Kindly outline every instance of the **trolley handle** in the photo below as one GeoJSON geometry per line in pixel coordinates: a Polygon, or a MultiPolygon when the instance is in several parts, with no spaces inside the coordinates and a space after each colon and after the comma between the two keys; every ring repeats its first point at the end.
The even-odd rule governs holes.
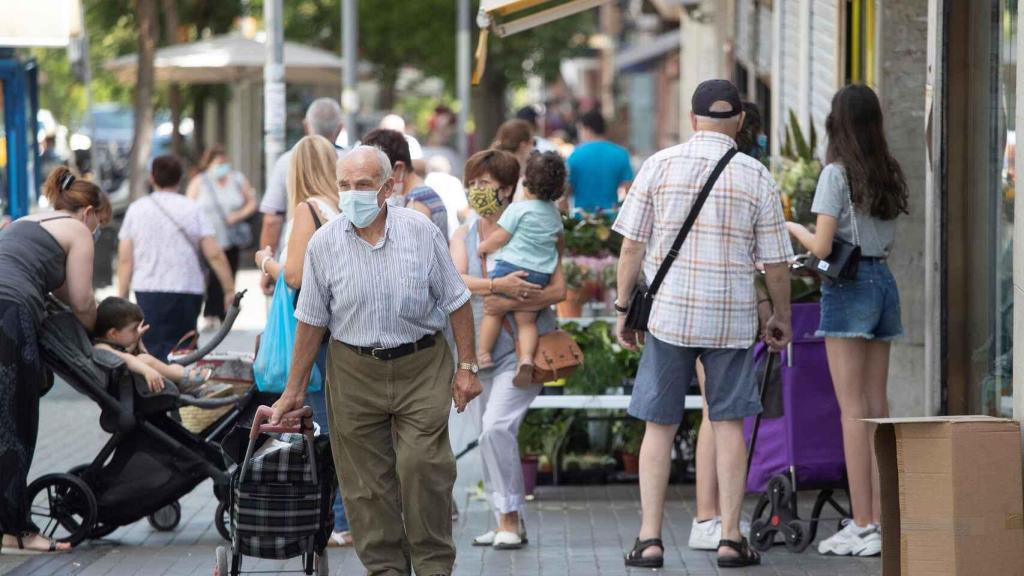
{"type": "Polygon", "coordinates": [[[304,433],[312,436],[314,430],[313,423],[313,412],[311,406],[306,406],[283,415],[278,425],[267,424],[273,415],[273,407],[261,405],[256,412],[250,433],[250,439],[254,439],[261,433],[304,433]],[[286,425],[290,421],[297,421],[298,425],[286,425]]]}

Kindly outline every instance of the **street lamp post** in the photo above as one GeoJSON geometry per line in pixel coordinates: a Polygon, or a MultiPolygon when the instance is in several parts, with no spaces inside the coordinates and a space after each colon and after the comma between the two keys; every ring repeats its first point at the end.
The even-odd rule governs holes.
{"type": "Polygon", "coordinates": [[[344,73],[341,104],[344,115],[344,126],[348,136],[347,146],[351,146],[358,138],[358,130],[356,124],[356,115],[359,109],[359,99],[357,90],[358,74],[357,65],[358,27],[358,11],[357,0],[342,0],[342,48],[344,63],[344,73]]]}
{"type": "Polygon", "coordinates": [[[470,109],[470,79],[471,59],[470,36],[470,0],[458,0],[457,27],[457,49],[456,66],[457,76],[457,94],[459,102],[457,138],[458,136],[458,150],[463,160],[469,158],[469,145],[467,131],[470,109]]]}
{"type": "Polygon", "coordinates": [[[264,150],[265,154],[264,175],[264,183],[269,182],[269,175],[278,157],[284,152],[286,111],[285,84],[284,79],[285,75],[283,47],[283,27],[282,0],[264,0],[264,16],[266,40],[266,56],[264,70],[264,150]]]}

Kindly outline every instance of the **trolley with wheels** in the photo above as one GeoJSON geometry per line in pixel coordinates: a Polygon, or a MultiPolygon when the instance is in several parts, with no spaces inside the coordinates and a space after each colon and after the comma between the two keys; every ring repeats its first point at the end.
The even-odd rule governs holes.
{"type": "Polygon", "coordinates": [[[237,428],[231,435],[247,433],[244,456],[230,453],[230,446],[238,444],[229,440],[225,442],[225,456],[239,463],[232,476],[226,511],[229,517],[230,547],[220,546],[216,549],[215,576],[236,576],[241,573],[243,556],[273,559],[302,558],[302,572],[308,575],[328,576],[329,570],[326,549],[333,525],[332,503],[337,486],[328,439],[315,436],[311,408],[307,407],[285,415],[282,422],[299,422],[295,426],[266,424],[272,414],[271,407],[259,406],[251,429],[237,428]]]}
{"type": "Polygon", "coordinates": [[[801,303],[792,305],[793,341],[789,347],[778,354],[777,362],[769,362],[767,350],[761,344],[755,353],[757,365],[776,366],[764,379],[761,398],[767,413],[745,421],[745,432],[751,451],[747,482],[747,493],[760,493],[751,521],[750,540],[754,548],[763,551],[771,547],[780,534],[788,550],[801,553],[814,541],[825,506],[830,507],[844,519],[850,513],[834,498],[836,490],[845,490],[847,486],[840,413],[828,367],[823,338],[814,336],[819,323],[820,308],[818,303],[801,303]],[[817,491],[810,518],[801,518],[798,509],[798,493],[817,491]]]}

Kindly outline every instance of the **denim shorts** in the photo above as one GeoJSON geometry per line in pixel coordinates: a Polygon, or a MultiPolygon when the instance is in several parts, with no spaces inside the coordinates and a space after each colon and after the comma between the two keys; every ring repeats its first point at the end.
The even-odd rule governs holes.
{"type": "Polygon", "coordinates": [[[696,360],[701,359],[706,373],[705,396],[711,421],[737,420],[761,413],[759,393],[753,369],[753,349],[710,349],[682,347],[663,342],[648,333],[645,343],[628,411],[630,415],[642,420],[659,424],[678,424],[682,422],[687,392],[696,372],[696,360]]]}
{"type": "Polygon", "coordinates": [[[519,271],[528,272],[525,281],[545,288],[549,283],[552,275],[539,272],[523,268],[509,263],[502,260],[496,260],[494,269],[489,276],[492,279],[500,278],[519,271]]]}
{"type": "Polygon", "coordinates": [[[878,260],[866,260],[860,262],[856,280],[845,280],[822,283],[820,326],[815,336],[839,338],[860,338],[869,340],[890,341],[902,337],[901,310],[897,285],[886,263],[878,260]]]}

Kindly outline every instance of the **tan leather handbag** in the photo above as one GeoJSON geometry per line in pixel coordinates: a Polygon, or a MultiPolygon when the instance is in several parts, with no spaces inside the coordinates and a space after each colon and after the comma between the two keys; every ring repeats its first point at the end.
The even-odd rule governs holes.
{"type": "MultiPolygon", "coordinates": [[[[532,378],[532,384],[542,384],[563,378],[567,378],[583,365],[584,359],[583,353],[571,335],[560,329],[556,329],[539,337],[537,348],[533,360],[534,368],[532,378]]],[[[519,346],[510,321],[506,318],[503,325],[516,342],[516,350],[518,355],[519,346]]]]}

